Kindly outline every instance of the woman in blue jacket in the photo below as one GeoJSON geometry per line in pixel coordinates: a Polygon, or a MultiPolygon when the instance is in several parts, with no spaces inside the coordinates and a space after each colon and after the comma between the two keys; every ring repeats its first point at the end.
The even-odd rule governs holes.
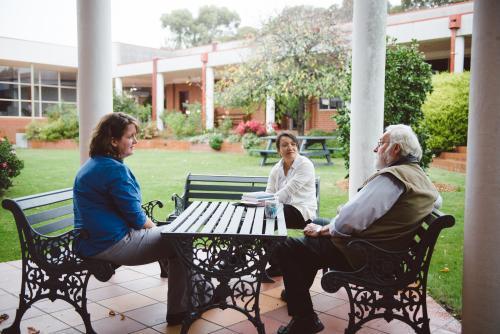
{"type": "Polygon", "coordinates": [[[140,187],[131,170],[122,161],[132,154],[137,143],[138,122],[132,117],[123,113],[110,113],[102,118],[92,134],[89,153],[90,159],[83,164],[77,174],[74,183],[74,203],[75,227],[85,230],[87,237],[78,239],[76,246],[77,252],[82,256],[111,262],[120,265],[141,265],[168,258],[169,268],[168,310],[167,321],[169,325],[180,324],[185,313],[187,304],[187,274],[172,245],[161,239],[161,228],[157,227],[146,215],[141,206],[142,201],[140,187]]]}

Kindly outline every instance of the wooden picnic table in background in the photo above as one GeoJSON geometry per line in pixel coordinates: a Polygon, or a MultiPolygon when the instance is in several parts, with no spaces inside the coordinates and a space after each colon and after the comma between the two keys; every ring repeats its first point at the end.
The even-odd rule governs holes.
{"type": "MultiPolygon", "coordinates": [[[[337,150],[337,148],[329,148],[325,145],[327,140],[332,140],[338,138],[335,136],[296,136],[299,141],[299,154],[310,158],[313,157],[324,157],[327,161],[326,165],[332,165],[331,155],[334,150],[337,150]],[[322,148],[311,148],[315,144],[320,144],[322,148]]],[[[265,165],[268,157],[272,155],[277,155],[278,153],[275,147],[276,136],[266,136],[260,138],[267,141],[266,147],[265,149],[253,150],[260,154],[262,158],[260,165],[263,166],[265,165]]]]}

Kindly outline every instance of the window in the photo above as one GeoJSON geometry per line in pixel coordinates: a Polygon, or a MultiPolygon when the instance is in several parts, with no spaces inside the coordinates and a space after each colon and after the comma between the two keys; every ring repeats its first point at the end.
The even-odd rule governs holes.
{"type": "Polygon", "coordinates": [[[343,107],[343,101],[339,98],[320,98],[319,101],[319,110],[329,110],[338,109],[343,107]]]}
{"type": "Polygon", "coordinates": [[[60,72],[51,70],[37,69],[33,66],[27,67],[19,67],[4,65],[0,65],[0,116],[29,117],[35,116],[36,117],[45,116],[48,107],[60,104],[62,102],[72,104],[76,104],[76,88],[77,72],[60,72]]]}

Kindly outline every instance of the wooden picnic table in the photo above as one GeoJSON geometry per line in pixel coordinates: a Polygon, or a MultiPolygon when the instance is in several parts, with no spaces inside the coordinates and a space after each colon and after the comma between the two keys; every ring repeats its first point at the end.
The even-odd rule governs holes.
{"type": "Polygon", "coordinates": [[[259,334],[265,334],[265,329],[260,317],[259,298],[261,279],[270,255],[275,246],[286,238],[287,232],[283,210],[279,210],[276,219],[264,219],[264,207],[249,207],[236,205],[230,202],[222,202],[194,201],[171,223],[163,228],[162,237],[173,243],[182,261],[188,267],[189,279],[188,289],[189,295],[188,315],[183,322],[181,333],[187,333],[191,324],[206,311],[213,308],[231,308],[244,313],[257,329],[259,334]]]}
{"type": "MultiPolygon", "coordinates": [[[[299,141],[299,154],[310,158],[314,156],[325,157],[328,166],[332,164],[331,155],[335,148],[328,148],[326,145],[326,141],[329,140],[336,139],[336,136],[296,136],[299,141]],[[310,147],[315,144],[321,144],[321,148],[312,148],[310,147]]],[[[277,136],[266,136],[261,138],[262,139],[267,141],[266,148],[262,150],[254,150],[262,156],[260,165],[263,166],[265,165],[268,157],[272,155],[277,155],[278,153],[275,147],[276,140],[277,136]]]]}

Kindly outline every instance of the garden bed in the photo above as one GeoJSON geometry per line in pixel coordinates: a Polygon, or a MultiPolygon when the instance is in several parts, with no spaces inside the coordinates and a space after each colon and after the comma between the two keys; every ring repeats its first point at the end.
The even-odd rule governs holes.
{"type": "MultiPolygon", "coordinates": [[[[157,138],[152,139],[141,139],[136,146],[137,149],[162,149],[176,151],[208,152],[217,152],[211,148],[208,143],[192,143],[186,140],[180,140],[157,138]]],[[[30,140],[28,146],[29,148],[38,149],[78,149],[78,142],[70,139],[61,140],[52,142],[46,141],[30,140]]],[[[242,143],[231,143],[223,142],[219,152],[241,153],[245,152],[241,144],[242,143]]]]}

